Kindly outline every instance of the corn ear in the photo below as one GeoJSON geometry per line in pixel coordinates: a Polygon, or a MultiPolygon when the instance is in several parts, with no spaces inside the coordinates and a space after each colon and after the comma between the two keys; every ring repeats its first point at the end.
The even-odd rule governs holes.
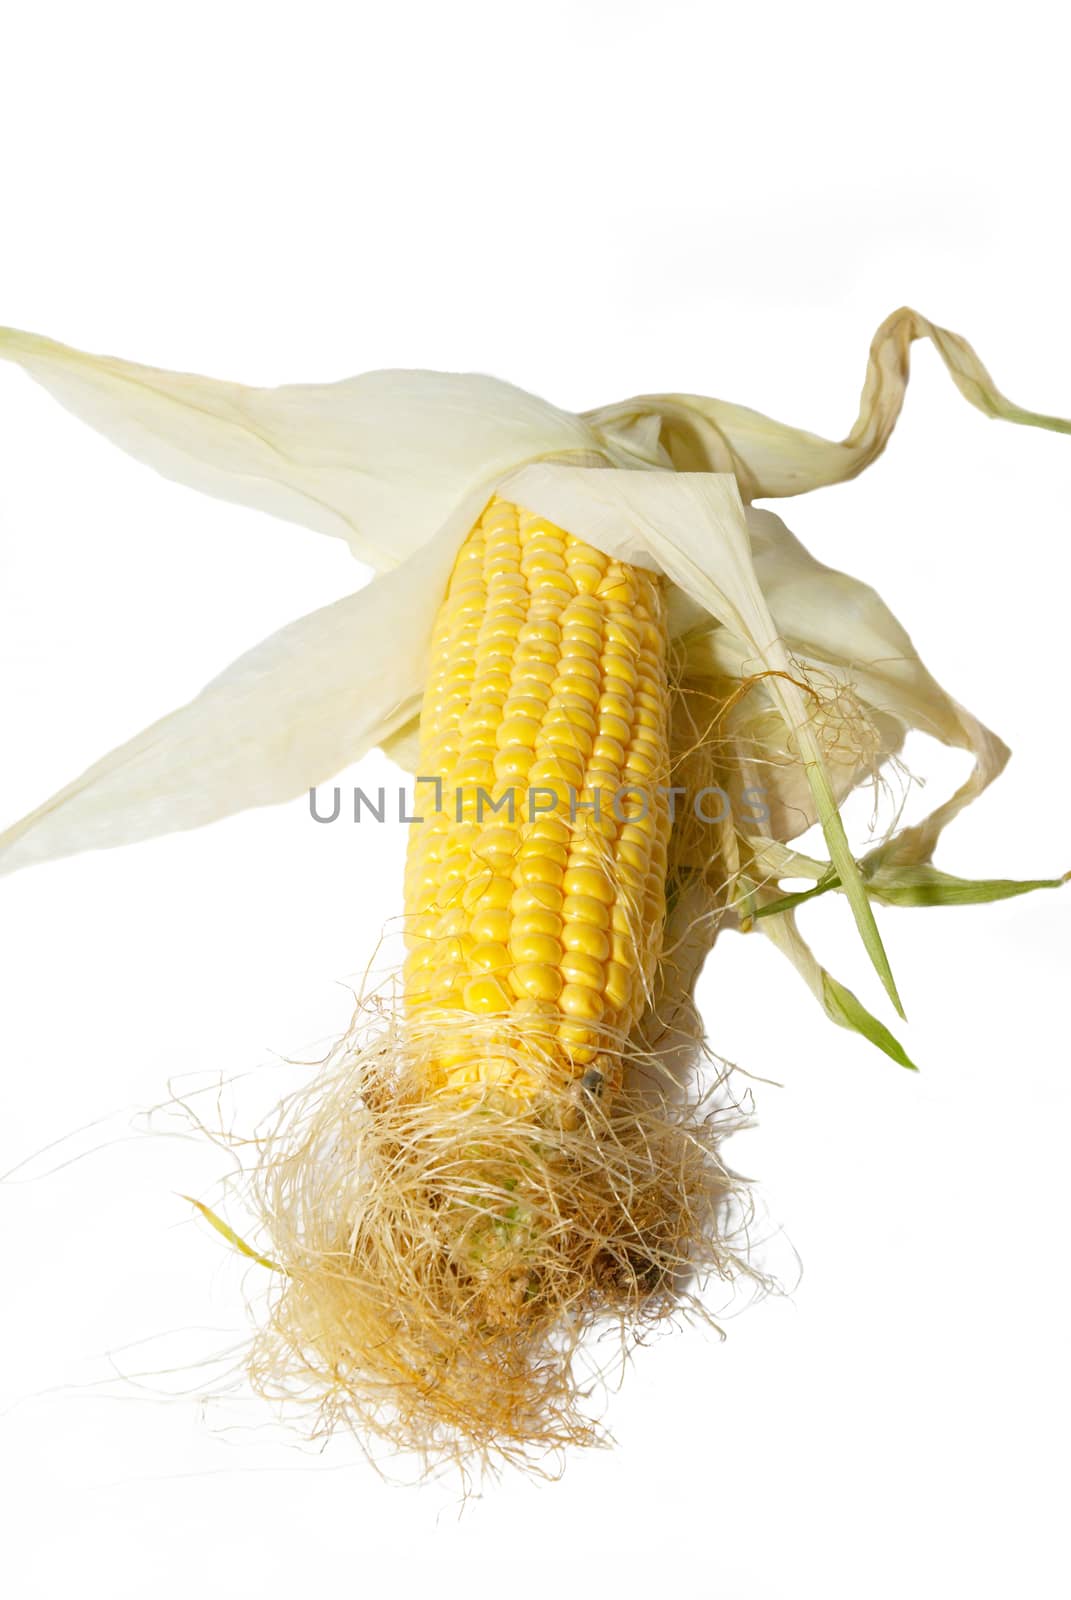
{"type": "Polygon", "coordinates": [[[542,1077],[574,1078],[587,1069],[613,1079],[605,1047],[626,1042],[650,994],[662,941],[670,818],[664,786],[669,782],[667,636],[660,581],[654,574],[620,563],[547,521],[496,497],[461,548],[433,634],[420,733],[418,811],[422,819],[410,833],[406,883],[407,936],[406,997],[408,1008],[486,1017],[516,1036],[520,1051],[474,1053],[467,1044],[439,1062],[442,1087],[459,1088],[490,1079],[529,1094],[543,1086],[542,1077]],[[545,1037],[545,1073],[522,1046],[535,1035],[545,1037]]]}

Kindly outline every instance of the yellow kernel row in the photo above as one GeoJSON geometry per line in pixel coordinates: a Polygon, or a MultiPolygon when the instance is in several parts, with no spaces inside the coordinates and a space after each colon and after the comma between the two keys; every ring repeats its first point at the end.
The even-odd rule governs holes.
{"type": "MultiPolygon", "coordinates": [[[[668,772],[668,702],[662,598],[657,578],[622,564],[537,517],[494,499],[462,547],[434,632],[421,728],[421,772],[436,775],[458,802],[411,831],[406,876],[407,931],[406,994],[410,1007],[432,1004],[554,1029],[564,1063],[580,1069],[606,1044],[608,1028],[625,1034],[636,1020],[660,952],[668,810],[634,795],[609,806],[624,784],[644,792],[668,772]],[[515,792],[513,813],[482,817],[478,789],[498,804],[515,792]]],[[[450,1062],[450,1082],[491,1071],[476,1060],[450,1062]]]]}

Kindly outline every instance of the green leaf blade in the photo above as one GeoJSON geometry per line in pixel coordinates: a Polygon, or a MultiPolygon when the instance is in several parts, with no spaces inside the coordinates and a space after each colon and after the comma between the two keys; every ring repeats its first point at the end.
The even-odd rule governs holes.
{"type": "Polygon", "coordinates": [[[822,987],[824,1005],[830,1017],[841,1025],[859,1033],[899,1065],[910,1071],[919,1070],[891,1031],[867,1010],[854,993],[836,980],[829,972],[824,972],[822,987]]]}
{"type": "Polygon", "coordinates": [[[193,1206],[227,1242],[241,1254],[266,1268],[278,1272],[285,1272],[284,1268],[278,1263],[258,1252],[237,1234],[234,1229],[205,1204],[191,1196],[183,1194],[179,1196],[193,1206]]]}
{"type": "Polygon", "coordinates": [[[969,880],[947,874],[928,864],[901,867],[889,866],[880,868],[868,884],[870,894],[882,903],[897,906],[947,906],[984,904],[1017,897],[1043,889],[1058,889],[1071,880],[1071,873],[1059,878],[1035,880],[994,879],[990,880],[969,880]]]}

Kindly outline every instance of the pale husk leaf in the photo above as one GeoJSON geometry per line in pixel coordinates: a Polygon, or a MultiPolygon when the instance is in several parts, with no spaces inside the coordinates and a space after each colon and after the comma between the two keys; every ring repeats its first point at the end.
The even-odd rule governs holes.
{"type": "MultiPolygon", "coordinates": [[[[830,766],[838,800],[900,749],[907,732],[917,730],[974,756],[976,766],[962,787],[929,817],[884,846],[899,860],[928,859],[944,826],[1000,773],[1009,756],[1006,745],[943,690],[923,664],[908,633],[872,587],[815,559],[774,513],[748,507],[747,520],[756,575],[775,622],[794,660],[804,668],[812,685],[831,703],[840,691],[857,701],[869,740],[859,735],[857,757],[830,766]]],[[[818,819],[799,764],[786,760],[782,743],[771,736],[771,686],[759,682],[735,710],[727,733],[735,738],[740,786],[761,781],[770,796],[769,834],[784,841],[800,835],[818,819]]],[[[751,643],[728,627],[704,628],[693,625],[688,637],[688,667],[728,681],[746,676],[751,643]]],[[[851,736],[841,742],[850,757],[851,736]]]]}
{"type": "Polygon", "coordinates": [[[117,846],[197,827],[244,809],[290,800],[338,772],[410,719],[423,691],[428,639],[460,538],[479,510],[479,502],[461,506],[426,550],[352,595],[292,623],[241,656],[194,699],[106,756],[0,836],[0,873],[90,849],[117,846]]]}
{"type": "Polygon", "coordinates": [[[69,410],[133,456],[180,483],[346,540],[358,558],[384,571],[427,544],[458,503],[518,463],[561,454],[591,455],[597,441],[582,420],[491,376],[411,370],[381,370],[331,383],[256,388],[85,353],[36,335],[0,328],[0,357],[19,364],[69,410]]]}
{"type": "Polygon", "coordinates": [[[961,337],[933,323],[911,308],[901,307],[883,322],[872,340],[858,416],[846,438],[836,442],[777,421],[746,407],[707,397],[683,394],[648,395],[588,411],[584,419],[608,437],[637,431],[644,422],[658,421],[657,441],[674,466],[681,470],[733,473],[744,499],[791,496],[852,478],[869,466],[883,451],[900,412],[909,375],[911,343],[924,337],[931,340],[960,392],[974,406],[995,419],[1071,433],[1071,421],[1025,410],[1004,397],[972,347],[961,337]]]}

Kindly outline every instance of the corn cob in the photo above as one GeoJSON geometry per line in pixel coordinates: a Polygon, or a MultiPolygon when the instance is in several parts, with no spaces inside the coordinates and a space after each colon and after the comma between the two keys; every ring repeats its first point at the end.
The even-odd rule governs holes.
{"type": "Polygon", "coordinates": [[[669,831],[667,637],[661,579],[618,561],[497,496],[471,531],[459,554],[434,630],[421,726],[421,774],[407,860],[405,1000],[410,1013],[497,1019],[505,1050],[444,1049],[432,1067],[438,1087],[461,1088],[494,1081],[528,1097],[540,1088],[556,1091],[581,1074],[600,1087],[616,1083],[613,1048],[624,1042],[645,1007],[661,950],[669,831]]]}

